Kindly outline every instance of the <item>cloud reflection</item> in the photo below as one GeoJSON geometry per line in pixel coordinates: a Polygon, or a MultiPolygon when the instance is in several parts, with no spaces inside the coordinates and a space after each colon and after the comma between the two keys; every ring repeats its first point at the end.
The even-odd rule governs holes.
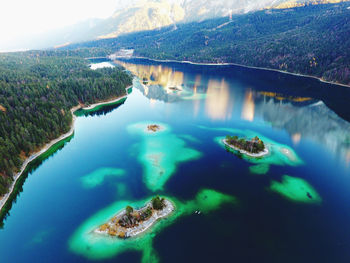
{"type": "Polygon", "coordinates": [[[243,103],[242,113],[241,115],[242,119],[249,121],[253,121],[254,119],[255,107],[255,103],[253,97],[253,93],[251,90],[247,90],[245,94],[245,97],[243,103]]]}
{"type": "Polygon", "coordinates": [[[224,120],[230,118],[233,106],[233,99],[230,100],[230,90],[228,85],[223,78],[220,83],[218,80],[211,79],[208,81],[207,92],[207,98],[205,103],[205,107],[207,115],[212,119],[219,120],[224,120]]]}

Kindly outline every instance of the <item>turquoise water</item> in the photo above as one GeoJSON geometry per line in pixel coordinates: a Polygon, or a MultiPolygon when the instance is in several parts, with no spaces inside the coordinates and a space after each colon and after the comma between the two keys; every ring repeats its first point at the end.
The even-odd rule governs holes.
{"type": "Polygon", "coordinates": [[[135,79],[133,91],[122,105],[111,107],[77,117],[74,136],[48,158],[32,167],[3,223],[0,233],[0,261],[6,263],[43,262],[283,262],[350,262],[350,207],[350,128],[347,103],[350,97],[350,91],[344,88],[279,73],[251,70],[230,66],[216,67],[153,62],[145,60],[125,60],[114,63],[123,65],[141,80],[135,79]],[[156,194],[167,197],[175,203],[177,209],[172,217],[161,221],[145,234],[134,239],[122,240],[91,236],[91,230],[111,217],[127,204],[140,206],[156,194]],[[260,159],[250,158],[225,148],[220,139],[228,134],[250,137],[257,135],[267,143],[269,155],[260,159]],[[163,129],[155,133],[147,131],[147,124],[159,124],[163,129]]]}

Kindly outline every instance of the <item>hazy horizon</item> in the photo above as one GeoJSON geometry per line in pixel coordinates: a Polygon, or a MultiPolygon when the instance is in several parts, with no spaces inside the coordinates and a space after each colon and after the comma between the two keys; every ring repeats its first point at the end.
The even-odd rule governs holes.
{"type": "Polygon", "coordinates": [[[42,34],[48,33],[53,30],[61,29],[92,18],[108,18],[118,7],[127,5],[131,1],[121,0],[102,0],[98,1],[90,0],[77,0],[73,1],[65,0],[51,0],[47,1],[43,0],[34,0],[30,1],[22,0],[13,0],[9,1],[5,1],[1,4],[0,13],[0,22],[3,26],[0,29],[0,52],[4,52],[29,49],[24,46],[18,49],[18,42],[28,41],[32,38],[37,37],[42,34]]]}
{"type": "MultiPolygon", "coordinates": [[[[33,49],[42,49],[101,38],[112,37],[125,33],[142,30],[148,30],[169,25],[173,23],[199,21],[210,18],[232,14],[246,13],[255,11],[287,2],[288,0],[164,0],[103,0],[99,1],[89,0],[77,0],[73,1],[65,0],[34,0],[30,1],[22,0],[5,0],[0,6],[0,36],[0,52],[9,52],[33,49]],[[117,13],[118,9],[123,11],[117,13]]],[[[294,0],[298,2],[310,2],[313,0],[294,0]]]]}
{"type": "MultiPolygon", "coordinates": [[[[91,19],[105,19],[111,16],[116,10],[135,5],[137,3],[145,3],[150,0],[103,0],[99,1],[87,0],[74,0],[76,1],[63,0],[59,1],[55,0],[34,0],[30,1],[22,0],[6,0],[0,6],[0,22],[3,25],[0,29],[0,52],[8,52],[32,49],[40,49],[64,44],[71,41],[69,38],[53,43],[52,38],[57,37],[56,33],[61,30],[62,36],[66,36],[65,30],[70,28],[83,22],[87,21],[91,24],[85,24],[93,28],[95,21],[91,19]]],[[[249,1],[229,0],[224,2],[223,8],[227,9],[230,5],[242,7],[246,5],[250,10],[250,6],[261,5],[264,3],[274,3],[281,0],[264,0],[260,1],[254,0],[249,1]]],[[[182,0],[152,0],[156,2],[164,1],[181,5],[186,1],[182,0]]],[[[75,30],[79,31],[79,25],[75,30]]],[[[214,5],[221,3],[218,1],[214,5]]]]}

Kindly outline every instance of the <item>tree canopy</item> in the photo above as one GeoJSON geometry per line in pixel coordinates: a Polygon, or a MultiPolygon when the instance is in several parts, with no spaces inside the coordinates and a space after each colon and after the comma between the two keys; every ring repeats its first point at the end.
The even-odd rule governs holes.
{"type": "Polygon", "coordinates": [[[83,54],[77,52],[31,51],[29,52],[7,53],[0,54],[0,196],[4,194],[12,180],[13,174],[18,171],[24,159],[50,141],[69,131],[72,120],[70,109],[80,103],[88,104],[126,94],[125,87],[131,84],[131,77],[121,68],[106,68],[95,70],[90,70],[88,61],[78,56],[83,54]]]}
{"type": "Polygon", "coordinates": [[[303,7],[277,10],[266,10],[240,15],[233,16],[232,21],[226,17],[184,24],[178,24],[175,31],[173,26],[160,29],[123,35],[117,38],[99,40],[76,44],[64,47],[71,52],[79,52],[79,50],[86,52],[86,48],[98,49],[101,54],[105,48],[105,54],[124,48],[134,49],[134,55],[158,59],[186,60],[196,62],[210,62],[219,63],[224,62],[235,63],[250,66],[263,67],[315,76],[326,80],[350,85],[350,19],[347,2],[337,4],[311,5],[303,7]]]}

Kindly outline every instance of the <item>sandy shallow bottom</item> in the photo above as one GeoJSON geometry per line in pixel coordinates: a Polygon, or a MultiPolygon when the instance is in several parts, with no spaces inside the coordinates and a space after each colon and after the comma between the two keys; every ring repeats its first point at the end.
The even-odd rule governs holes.
{"type": "Polygon", "coordinates": [[[153,240],[157,233],[161,232],[165,228],[175,222],[178,218],[195,213],[195,211],[199,211],[204,215],[220,208],[223,204],[232,205],[238,204],[235,197],[228,195],[209,189],[204,189],[199,191],[193,200],[187,201],[181,201],[173,197],[164,196],[164,198],[171,201],[174,205],[175,209],[166,219],[158,221],[145,231],[139,235],[126,239],[122,239],[99,234],[93,231],[106,222],[115,215],[116,211],[120,211],[128,205],[135,207],[140,207],[151,200],[151,197],[145,200],[135,201],[126,200],[122,201],[117,201],[111,205],[101,210],[81,224],[71,237],[68,244],[72,252],[93,260],[112,258],[126,251],[134,250],[142,252],[142,263],[159,261],[157,253],[153,248],[153,240]]]}
{"type": "Polygon", "coordinates": [[[317,204],[323,202],[320,196],[317,192],[308,182],[303,179],[286,175],[285,174],[282,178],[281,182],[276,181],[272,181],[270,186],[270,190],[275,192],[290,200],[295,202],[310,203],[315,203],[317,204]]]}
{"type": "Polygon", "coordinates": [[[200,152],[194,149],[187,147],[186,142],[179,136],[172,132],[171,127],[166,124],[157,122],[148,121],[131,124],[127,128],[128,132],[133,135],[136,135],[139,142],[135,144],[135,147],[131,147],[135,150],[134,154],[142,165],[144,170],[143,180],[146,186],[152,191],[162,190],[165,184],[176,171],[177,167],[180,163],[196,160],[202,156],[200,152]],[[155,124],[162,128],[156,132],[150,131],[146,127],[151,124],[155,124]]]}
{"type": "Polygon", "coordinates": [[[250,156],[246,154],[242,154],[242,158],[247,161],[255,165],[250,168],[251,173],[264,174],[268,173],[270,166],[273,165],[286,166],[284,165],[293,166],[297,166],[305,164],[293,149],[287,145],[276,142],[271,139],[256,132],[249,130],[244,130],[228,128],[211,128],[203,126],[199,126],[199,128],[204,129],[215,132],[217,134],[221,134],[221,136],[215,137],[214,141],[227,150],[235,154],[239,153],[239,151],[231,147],[227,146],[224,142],[226,135],[236,135],[244,137],[251,138],[258,136],[262,140],[263,140],[268,150],[268,153],[258,157],[254,156],[250,156]]]}

